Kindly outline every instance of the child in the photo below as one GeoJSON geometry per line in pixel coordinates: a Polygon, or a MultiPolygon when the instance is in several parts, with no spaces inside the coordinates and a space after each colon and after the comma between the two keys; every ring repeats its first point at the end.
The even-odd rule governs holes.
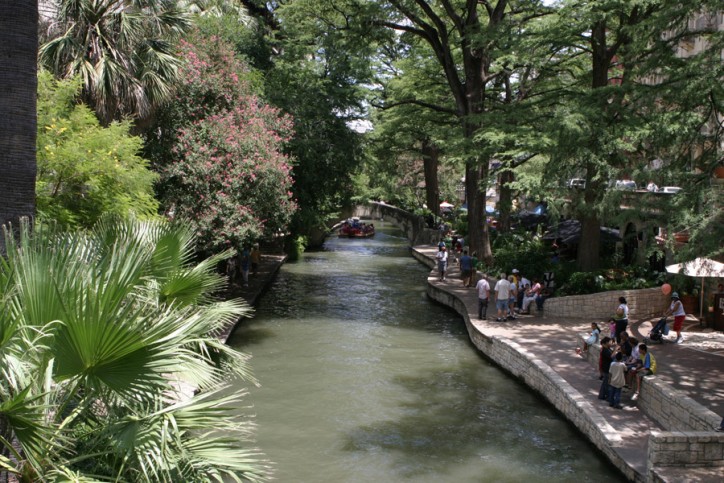
{"type": "Polygon", "coordinates": [[[610,318],[608,322],[609,328],[609,336],[613,339],[615,339],[616,331],[616,323],[615,319],[611,318],[610,318]]]}
{"type": "Polygon", "coordinates": [[[601,331],[597,323],[593,322],[591,324],[591,331],[590,335],[584,342],[584,346],[582,352],[580,348],[576,348],[577,354],[586,353],[589,347],[594,344],[598,342],[601,331]]]}
{"type": "Polygon", "coordinates": [[[618,409],[622,409],[620,402],[622,389],[625,383],[625,376],[626,366],[623,362],[623,355],[620,351],[616,353],[614,360],[611,364],[610,368],[609,393],[608,401],[610,406],[618,409]]]}
{"type": "Polygon", "coordinates": [[[632,400],[637,400],[640,392],[641,379],[648,375],[654,374],[656,371],[656,361],[653,355],[648,350],[647,346],[644,344],[639,344],[639,357],[642,363],[641,366],[631,371],[636,377],[636,390],[632,397],[632,400]]]}

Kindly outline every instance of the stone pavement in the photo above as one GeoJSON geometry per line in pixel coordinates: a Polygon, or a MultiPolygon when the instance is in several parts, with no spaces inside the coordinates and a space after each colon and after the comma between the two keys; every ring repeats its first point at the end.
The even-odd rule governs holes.
{"type": "MultiPolygon", "coordinates": [[[[520,344],[551,368],[582,395],[587,398],[616,431],[620,433],[620,443],[613,449],[640,475],[646,475],[648,441],[650,432],[664,430],[658,424],[646,416],[631,399],[631,393],[624,393],[622,398],[623,410],[611,409],[606,402],[596,399],[600,385],[597,368],[574,352],[582,335],[589,331],[591,320],[563,319],[552,320],[542,316],[520,315],[516,321],[495,322],[495,304],[489,303],[487,320],[477,320],[477,294],[475,289],[462,287],[458,266],[453,263],[444,282],[439,280],[435,268],[428,276],[427,283],[452,294],[465,304],[471,324],[487,337],[504,337],[520,344]]],[[[724,416],[724,350],[724,334],[686,334],[684,344],[648,344],[657,361],[657,377],[717,414],[724,416]],[[715,344],[696,342],[714,340],[715,344]]],[[[637,321],[632,319],[629,330],[642,342],[656,320],[637,321]]],[[[701,470],[702,476],[698,481],[724,481],[724,467],[701,470]]],[[[414,251],[428,259],[428,266],[434,267],[434,256],[438,249],[434,245],[414,246],[414,251]]],[[[698,322],[691,322],[687,329],[698,329],[698,322]]],[[[673,469],[670,481],[676,481],[673,469]]]]}

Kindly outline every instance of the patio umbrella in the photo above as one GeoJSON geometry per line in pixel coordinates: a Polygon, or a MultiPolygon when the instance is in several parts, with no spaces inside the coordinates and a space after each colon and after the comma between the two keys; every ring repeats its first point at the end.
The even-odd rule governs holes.
{"type": "Polygon", "coordinates": [[[691,261],[666,266],[667,273],[674,273],[701,278],[700,303],[700,318],[702,317],[703,311],[703,302],[704,278],[724,278],[724,263],[718,262],[714,260],[706,258],[697,258],[691,261]]]}

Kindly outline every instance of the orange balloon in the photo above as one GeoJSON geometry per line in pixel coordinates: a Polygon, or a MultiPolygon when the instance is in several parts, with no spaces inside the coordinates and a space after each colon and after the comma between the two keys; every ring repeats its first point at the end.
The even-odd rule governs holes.
{"type": "Polygon", "coordinates": [[[671,293],[672,289],[671,285],[667,283],[666,283],[661,286],[662,293],[665,295],[667,295],[671,293]]]}

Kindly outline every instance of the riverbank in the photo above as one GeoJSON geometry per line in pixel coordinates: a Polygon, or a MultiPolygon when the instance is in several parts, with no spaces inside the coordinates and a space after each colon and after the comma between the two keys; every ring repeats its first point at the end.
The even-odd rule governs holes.
{"type": "MultiPolygon", "coordinates": [[[[648,379],[649,390],[642,390],[643,396],[664,393],[664,402],[651,396],[633,402],[628,394],[623,398],[624,410],[615,410],[596,397],[600,383],[596,367],[575,353],[575,349],[591,320],[521,316],[517,321],[504,323],[477,319],[477,295],[473,289],[462,287],[457,267],[453,266],[445,282],[439,281],[434,266],[434,255],[437,249],[434,245],[413,246],[413,256],[432,269],[427,281],[427,292],[429,297],[456,310],[464,318],[471,339],[477,348],[493,361],[540,393],[585,435],[631,481],[721,481],[724,476],[724,434],[678,427],[675,433],[667,422],[649,415],[668,411],[672,400],[683,401],[678,411],[691,415],[695,413],[708,429],[718,424],[722,410],[721,383],[724,378],[724,359],[718,351],[702,351],[686,345],[665,344],[652,347],[658,363],[658,376],[648,379]],[[699,463],[696,457],[697,448],[707,447],[709,467],[692,467],[699,463]],[[659,405],[646,412],[644,404],[659,405]],[[684,459],[691,464],[679,464],[684,459]]],[[[632,320],[631,329],[641,340],[651,327],[651,320],[632,320]]],[[[495,314],[492,304],[487,315],[495,314]]]]}

